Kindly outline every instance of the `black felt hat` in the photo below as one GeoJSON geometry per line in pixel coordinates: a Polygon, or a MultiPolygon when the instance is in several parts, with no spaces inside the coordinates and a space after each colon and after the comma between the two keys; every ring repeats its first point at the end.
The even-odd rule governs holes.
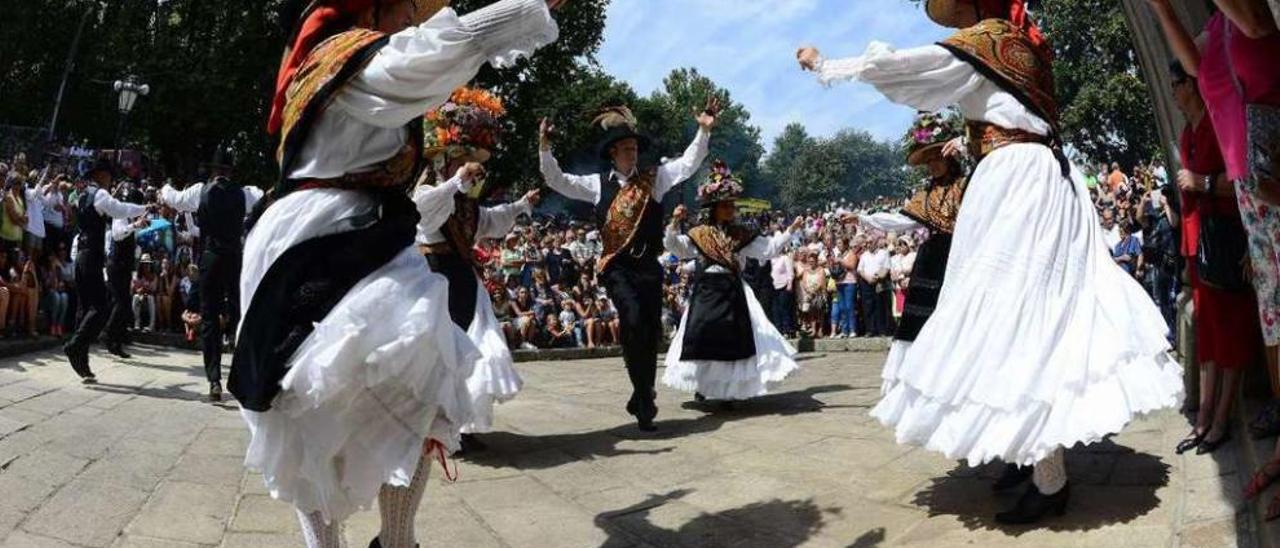
{"type": "Polygon", "coordinates": [[[628,107],[624,106],[615,107],[607,107],[593,120],[593,124],[603,128],[604,134],[598,148],[599,156],[605,160],[611,160],[610,151],[614,144],[627,139],[636,139],[641,153],[645,152],[651,144],[651,139],[647,136],[638,132],[636,128],[637,120],[628,107]]]}

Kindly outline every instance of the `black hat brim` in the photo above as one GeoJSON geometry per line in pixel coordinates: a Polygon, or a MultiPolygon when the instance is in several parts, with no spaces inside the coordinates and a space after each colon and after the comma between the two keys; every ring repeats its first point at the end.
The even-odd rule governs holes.
{"type": "Polygon", "coordinates": [[[607,132],[599,146],[598,155],[604,160],[611,161],[610,151],[615,144],[623,140],[630,139],[636,139],[640,153],[646,152],[650,147],[652,142],[649,137],[628,128],[615,128],[607,132]]]}

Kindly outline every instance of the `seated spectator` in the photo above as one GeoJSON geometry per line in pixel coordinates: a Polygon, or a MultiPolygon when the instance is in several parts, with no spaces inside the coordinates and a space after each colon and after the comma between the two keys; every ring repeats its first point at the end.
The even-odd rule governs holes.
{"type": "Polygon", "coordinates": [[[600,297],[596,299],[594,327],[596,331],[594,339],[597,345],[609,344],[614,345],[620,344],[620,322],[617,311],[613,307],[611,301],[605,297],[600,297]]]}
{"type": "Polygon", "coordinates": [[[521,347],[527,349],[536,349],[532,342],[538,330],[537,319],[535,311],[535,303],[532,298],[530,291],[524,287],[519,287],[516,293],[516,299],[511,304],[515,314],[517,331],[522,342],[521,347]]]}
{"type": "Polygon", "coordinates": [[[50,253],[46,259],[45,266],[41,273],[43,284],[46,289],[45,297],[49,320],[49,334],[56,337],[63,335],[69,322],[68,315],[70,297],[62,281],[61,274],[62,269],[58,255],[50,253]]]}
{"type": "Polygon", "coordinates": [[[198,335],[202,318],[200,314],[199,287],[199,271],[195,265],[189,265],[186,270],[186,274],[177,284],[183,307],[182,320],[185,330],[186,340],[193,343],[198,335]]]}
{"type": "Polygon", "coordinates": [[[156,308],[156,327],[161,331],[170,331],[170,324],[174,314],[173,304],[177,293],[178,273],[173,269],[171,261],[167,257],[160,260],[160,272],[156,279],[157,291],[155,298],[156,308]]]}
{"type": "Polygon", "coordinates": [[[147,319],[145,331],[153,331],[156,323],[156,303],[157,281],[156,276],[152,269],[153,261],[150,255],[144,254],[140,262],[138,271],[134,275],[132,283],[132,307],[134,318],[134,330],[144,329],[142,325],[143,312],[146,312],[147,319]]]}
{"type": "Polygon", "coordinates": [[[561,299],[560,304],[561,310],[559,314],[559,323],[569,328],[574,336],[574,346],[579,347],[586,346],[586,335],[584,322],[581,322],[578,313],[575,308],[575,303],[570,299],[561,299]]]}
{"type": "Polygon", "coordinates": [[[502,288],[498,288],[489,292],[492,300],[492,304],[496,319],[498,320],[509,348],[514,348],[520,345],[521,341],[518,333],[515,328],[514,322],[518,316],[506,291],[502,288]]]}
{"type": "Polygon", "coordinates": [[[572,328],[560,323],[559,317],[555,314],[547,314],[545,317],[545,327],[539,330],[536,336],[537,343],[535,347],[544,349],[557,348],[570,348],[574,346],[574,338],[572,328]]]}

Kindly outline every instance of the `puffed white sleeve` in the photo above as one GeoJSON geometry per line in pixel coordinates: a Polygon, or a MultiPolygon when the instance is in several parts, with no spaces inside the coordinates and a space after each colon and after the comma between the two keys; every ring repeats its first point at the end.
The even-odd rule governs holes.
{"type": "Polygon", "coordinates": [[[433,107],[444,102],[454,90],[470,81],[485,62],[500,68],[509,66],[558,38],[558,28],[544,0],[503,0],[463,16],[447,7],[422,24],[394,34],[365,67],[335,98],[334,105],[361,121],[378,127],[396,128],[404,125],[433,107]]]}
{"type": "Polygon", "coordinates": [[[657,173],[653,191],[653,199],[660,202],[665,194],[671,189],[693,176],[698,170],[709,153],[709,147],[710,133],[700,127],[694,139],[681,156],[660,166],[657,173]]]}
{"type": "Polygon", "coordinates": [[[817,62],[816,71],[820,82],[826,86],[845,81],[860,81],[871,85],[893,102],[920,110],[935,111],[956,103],[965,96],[977,90],[984,81],[981,75],[969,64],[961,60],[941,46],[931,45],[897,51],[887,44],[873,41],[862,56],[842,59],[824,59],[817,62]]]}
{"type": "Polygon", "coordinates": [[[482,209],[478,220],[477,235],[478,239],[501,238],[511,231],[519,217],[524,214],[531,214],[532,208],[527,200],[522,199],[516,202],[482,209]]]}
{"type": "Polygon", "coordinates": [[[878,212],[870,215],[864,214],[858,216],[859,222],[863,225],[886,232],[909,232],[924,227],[920,223],[900,213],[882,212],[878,212]]]}
{"type": "Polygon", "coordinates": [[[420,217],[419,225],[420,229],[426,232],[433,232],[440,229],[455,210],[454,194],[466,192],[466,186],[460,177],[455,177],[437,186],[421,185],[415,190],[412,199],[417,207],[420,217]]]}
{"type": "Polygon", "coordinates": [[[261,188],[254,186],[245,186],[243,189],[245,197],[245,209],[247,215],[262,198],[264,194],[263,190],[261,188]]]}
{"type": "Polygon", "coordinates": [[[160,201],[165,204],[181,212],[193,212],[198,210],[203,189],[204,183],[196,183],[181,191],[175,189],[169,185],[165,185],[160,191],[160,201]]]}
{"type": "Polygon", "coordinates": [[[771,236],[766,236],[762,235],[757,237],[739,251],[739,255],[746,258],[753,258],[761,260],[769,260],[782,254],[790,240],[792,234],[788,231],[780,231],[771,236]]]}
{"type": "Polygon", "coordinates": [[[540,151],[540,170],[546,184],[555,191],[569,199],[597,204],[601,195],[601,183],[599,175],[576,175],[564,173],[551,151],[540,151]]]}
{"type": "Polygon", "coordinates": [[[124,219],[137,217],[141,216],[147,212],[146,206],[138,204],[126,203],[115,199],[106,191],[98,190],[94,197],[94,207],[101,213],[114,219],[124,219]]]}
{"type": "Polygon", "coordinates": [[[668,225],[665,231],[663,242],[665,249],[680,259],[684,260],[697,258],[699,254],[696,247],[692,243],[688,236],[682,235],[673,227],[668,225]]]}

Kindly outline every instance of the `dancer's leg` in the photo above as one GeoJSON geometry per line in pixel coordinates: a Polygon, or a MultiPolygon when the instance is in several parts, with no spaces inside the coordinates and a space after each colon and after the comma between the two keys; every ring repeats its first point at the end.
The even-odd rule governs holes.
{"type": "Polygon", "coordinates": [[[381,528],[378,539],[383,548],[413,548],[415,544],[414,518],[422,500],[432,464],[430,456],[422,455],[409,487],[397,487],[384,484],[379,492],[378,503],[381,520],[381,528]]]}
{"type": "Polygon", "coordinates": [[[309,548],[345,548],[346,544],[343,533],[344,527],[342,522],[326,523],[320,512],[305,513],[297,509],[305,546],[309,548]]]}

